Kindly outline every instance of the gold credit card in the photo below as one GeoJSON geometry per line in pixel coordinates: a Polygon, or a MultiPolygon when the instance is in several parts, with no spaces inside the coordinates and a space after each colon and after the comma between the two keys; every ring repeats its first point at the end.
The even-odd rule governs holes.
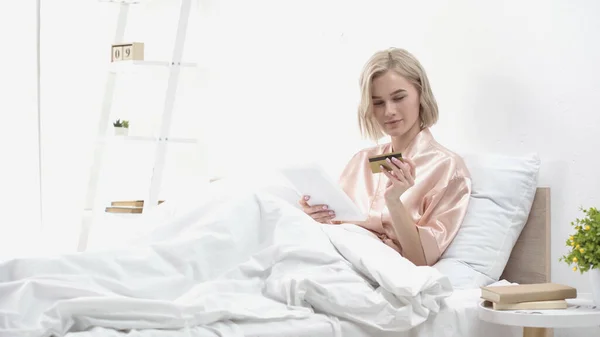
{"type": "Polygon", "coordinates": [[[392,153],[374,156],[373,157],[369,157],[369,164],[371,169],[373,173],[380,173],[381,171],[380,165],[382,165],[386,170],[390,171],[392,170],[388,163],[385,159],[394,157],[400,160],[402,160],[402,154],[399,152],[395,153],[392,153]]]}

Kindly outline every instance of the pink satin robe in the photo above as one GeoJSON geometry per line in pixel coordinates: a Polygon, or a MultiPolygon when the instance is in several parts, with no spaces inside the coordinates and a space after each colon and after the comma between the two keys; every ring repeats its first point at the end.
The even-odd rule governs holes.
{"type": "MultiPolygon", "coordinates": [[[[412,159],[416,166],[415,184],[406,191],[400,198],[418,230],[427,265],[435,264],[454,238],[465,216],[471,191],[471,181],[469,172],[463,161],[459,156],[445,148],[435,141],[429,129],[425,128],[421,131],[403,152],[403,157],[412,159]]],[[[387,235],[395,244],[393,248],[401,252],[384,199],[384,192],[388,178],[382,173],[372,174],[368,162],[368,157],[393,152],[391,142],[362,150],[354,155],[342,173],[340,180],[341,186],[354,202],[369,216],[366,222],[356,224],[373,232],[387,235]]]]}

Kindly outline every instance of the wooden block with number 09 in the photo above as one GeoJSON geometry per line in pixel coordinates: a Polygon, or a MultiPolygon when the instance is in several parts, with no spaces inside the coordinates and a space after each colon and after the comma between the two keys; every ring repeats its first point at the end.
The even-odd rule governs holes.
{"type": "Polygon", "coordinates": [[[144,60],[144,43],[135,42],[133,43],[125,43],[116,45],[112,45],[112,55],[111,60],[112,62],[126,60],[144,60]]]}

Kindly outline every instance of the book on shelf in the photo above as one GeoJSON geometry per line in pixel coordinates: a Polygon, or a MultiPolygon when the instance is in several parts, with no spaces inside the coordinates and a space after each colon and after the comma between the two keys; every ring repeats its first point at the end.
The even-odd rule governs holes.
{"type": "MultiPolygon", "coordinates": [[[[112,201],[110,206],[106,207],[105,212],[110,213],[135,214],[142,214],[144,205],[144,200],[119,200],[117,201],[112,201]]],[[[159,205],[162,204],[165,200],[160,200],[156,203],[159,205]]]]}
{"type": "MultiPolygon", "coordinates": [[[[118,207],[143,207],[144,205],[144,200],[122,200],[118,201],[113,201],[111,202],[111,206],[118,207]]],[[[163,203],[165,201],[163,200],[159,200],[158,203],[159,205],[163,203]]]]}
{"type": "Polygon", "coordinates": [[[143,207],[120,206],[108,206],[110,207],[106,207],[105,212],[108,213],[112,213],[131,214],[142,214],[143,207]]]}
{"type": "Polygon", "coordinates": [[[550,310],[567,309],[567,303],[564,299],[562,300],[534,301],[529,302],[511,303],[499,303],[491,302],[486,300],[483,306],[489,307],[495,310],[550,310]]]}
{"type": "Polygon", "coordinates": [[[569,299],[577,297],[577,291],[575,288],[565,285],[553,283],[541,283],[537,284],[525,284],[501,286],[481,287],[481,298],[493,303],[504,304],[511,304],[527,302],[552,301],[569,299]]]}

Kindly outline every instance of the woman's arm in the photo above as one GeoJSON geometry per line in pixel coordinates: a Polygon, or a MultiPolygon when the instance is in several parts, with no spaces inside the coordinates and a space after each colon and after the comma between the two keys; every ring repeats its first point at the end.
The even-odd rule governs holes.
{"type": "Polygon", "coordinates": [[[421,266],[427,265],[426,259],[418,230],[415,224],[409,215],[408,212],[399,198],[386,198],[386,203],[392,222],[393,229],[399,244],[402,250],[402,255],[416,265],[421,266]]]}
{"type": "Polygon", "coordinates": [[[419,232],[416,225],[403,204],[400,197],[406,190],[414,185],[415,169],[415,165],[410,159],[406,158],[401,161],[395,158],[387,159],[392,169],[391,173],[384,170],[382,171],[389,179],[384,195],[386,203],[392,222],[392,226],[403,256],[418,266],[428,265],[419,232]]]}
{"type": "Polygon", "coordinates": [[[414,185],[415,169],[414,163],[408,159],[404,159],[405,163],[398,161],[393,161],[392,172],[383,172],[388,176],[389,180],[384,196],[392,222],[392,226],[403,255],[416,265],[432,265],[436,263],[455,236],[464,218],[469,202],[471,187],[470,178],[463,176],[456,176],[449,181],[445,187],[434,193],[427,199],[424,212],[419,219],[411,219],[410,214],[402,203],[400,197],[406,190],[414,185]]]}

